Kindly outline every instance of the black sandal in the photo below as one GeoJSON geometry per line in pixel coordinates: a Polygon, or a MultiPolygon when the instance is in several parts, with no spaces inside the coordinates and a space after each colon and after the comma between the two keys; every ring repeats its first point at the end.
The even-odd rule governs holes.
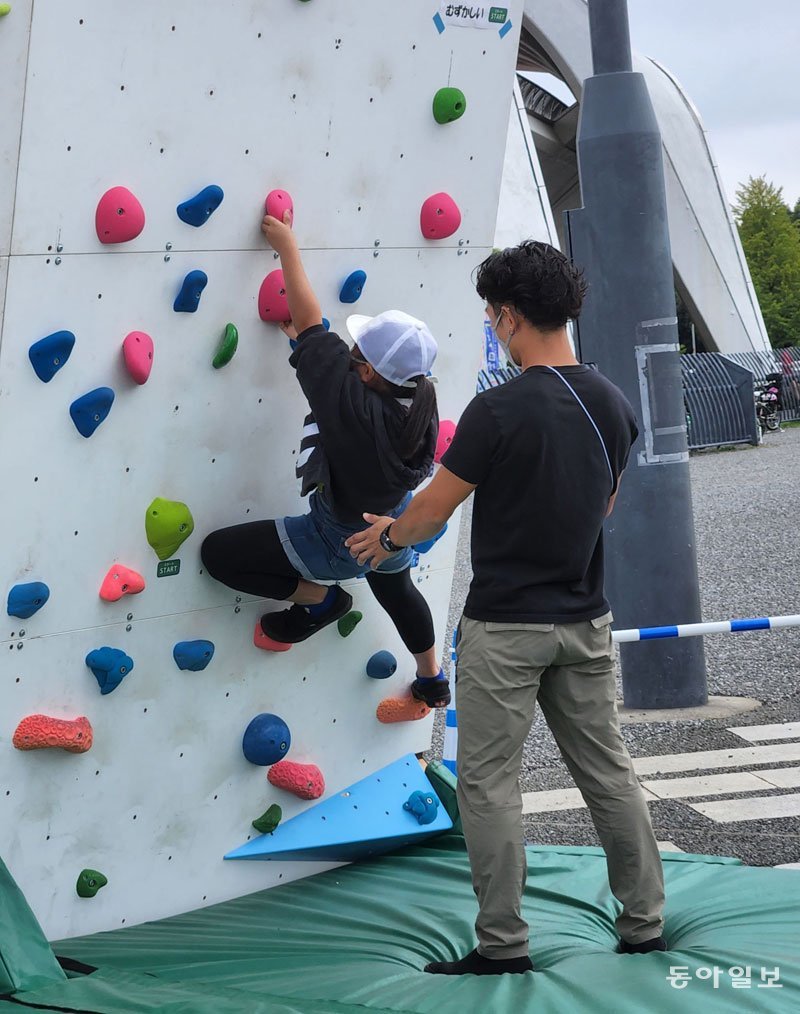
{"type": "Polygon", "coordinates": [[[429,708],[443,708],[451,703],[451,694],[448,680],[435,678],[421,679],[417,677],[410,686],[411,694],[415,699],[424,702],[429,708]]]}

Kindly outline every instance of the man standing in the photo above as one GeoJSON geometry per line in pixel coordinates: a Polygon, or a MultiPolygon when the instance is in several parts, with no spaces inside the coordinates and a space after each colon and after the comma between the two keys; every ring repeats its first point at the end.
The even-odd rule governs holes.
{"type": "Polygon", "coordinates": [[[459,961],[430,963],[425,971],[442,974],[494,974],[529,971],[528,925],[521,916],[521,898],[527,873],[521,821],[520,764],[537,700],[566,764],[587,805],[606,854],[610,887],[623,908],[616,921],[622,953],[667,949],[662,937],[664,893],[661,863],[645,800],[621,735],[617,711],[609,605],[604,597],[602,524],[612,508],[631,447],[638,434],[633,410],[620,391],[598,372],[576,362],[565,325],[579,315],[586,286],[581,275],[562,253],[547,244],[530,241],[487,257],[478,270],[477,287],[500,343],[522,373],[506,384],[478,395],[466,408],[438,473],[398,520],[365,515],[372,527],[348,540],[353,555],[376,566],[390,553],[434,535],[465,497],[475,490],[471,542],[473,578],[458,631],[458,800],[480,912],[476,924],[478,947],[459,961]]]}

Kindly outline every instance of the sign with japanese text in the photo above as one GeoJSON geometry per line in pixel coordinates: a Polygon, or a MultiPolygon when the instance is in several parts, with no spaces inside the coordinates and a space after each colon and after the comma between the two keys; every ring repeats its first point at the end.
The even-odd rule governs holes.
{"type": "Polygon", "coordinates": [[[478,3],[453,3],[441,2],[439,9],[440,17],[445,25],[486,29],[499,28],[508,21],[508,8],[503,6],[494,6],[478,3]]]}

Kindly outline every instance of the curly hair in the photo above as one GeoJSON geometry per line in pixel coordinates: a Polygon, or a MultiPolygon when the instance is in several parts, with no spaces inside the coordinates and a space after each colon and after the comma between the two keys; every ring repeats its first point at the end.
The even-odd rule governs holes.
{"type": "Polygon", "coordinates": [[[477,270],[476,287],[479,296],[495,308],[506,305],[514,308],[533,325],[543,331],[557,330],[579,316],[587,286],[581,270],[575,267],[565,255],[547,243],[528,240],[515,247],[495,251],[480,264],[477,270]]]}

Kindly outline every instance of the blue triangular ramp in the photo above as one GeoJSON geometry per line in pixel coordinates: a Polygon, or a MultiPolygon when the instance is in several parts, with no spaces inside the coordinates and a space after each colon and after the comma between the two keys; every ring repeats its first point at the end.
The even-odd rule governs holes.
{"type": "Polygon", "coordinates": [[[225,855],[224,859],[271,860],[310,860],[351,861],[381,854],[424,839],[452,828],[452,822],[414,754],[410,754],[383,768],[283,823],[273,832],[251,840],[225,855]],[[404,809],[403,804],[416,789],[434,798],[439,805],[434,822],[421,825],[413,814],[404,809]]]}

